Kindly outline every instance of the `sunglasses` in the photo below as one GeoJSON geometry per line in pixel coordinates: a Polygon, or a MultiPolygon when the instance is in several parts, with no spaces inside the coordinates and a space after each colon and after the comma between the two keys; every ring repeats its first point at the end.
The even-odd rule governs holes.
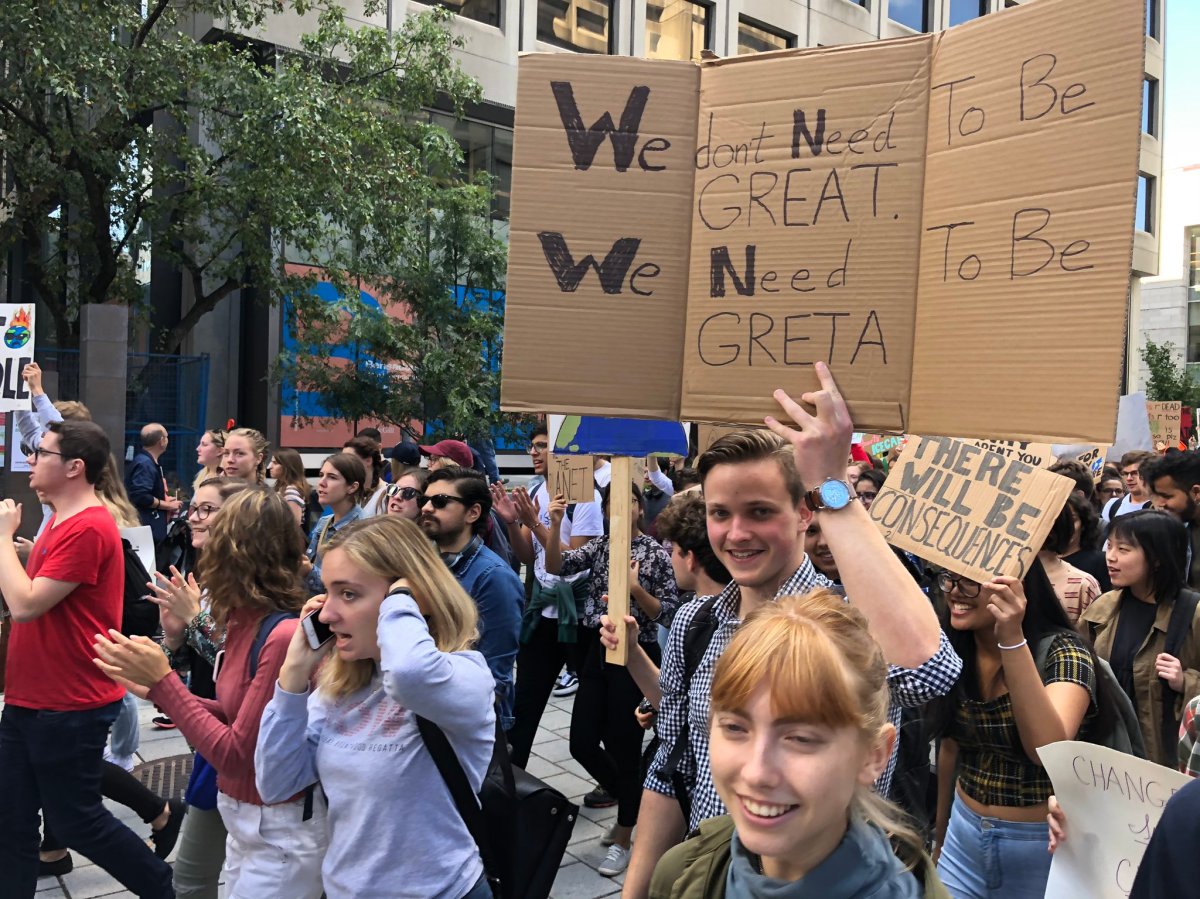
{"type": "Polygon", "coordinates": [[[385,489],[385,493],[388,498],[398,498],[405,501],[410,501],[422,495],[418,489],[413,487],[404,487],[394,484],[389,484],[385,489]]]}
{"type": "Polygon", "coordinates": [[[423,508],[427,503],[437,510],[445,509],[450,503],[455,502],[466,505],[466,501],[462,498],[457,496],[446,494],[438,494],[432,496],[426,495],[422,495],[417,498],[417,502],[419,507],[423,508]]]}

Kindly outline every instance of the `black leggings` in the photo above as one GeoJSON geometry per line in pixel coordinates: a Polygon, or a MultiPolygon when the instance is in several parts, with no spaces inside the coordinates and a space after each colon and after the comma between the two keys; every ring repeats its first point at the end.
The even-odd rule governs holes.
{"type": "MultiPolygon", "coordinates": [[[[581,764],[603,789],[618,800],[618,826],[633,827],[637,821],[643,785],[641,758],[644,732],[633,714],[643,695],[625,667],[605,663],[605,649],[598,639],[598,632],[591,632],[591,638],[585,645],[570,730],[570,749],[572,757],[581,764]]],[[[658,644],[641,643],[642,648],[657,666],[661,662],[658,644]]]]}
{"type": "MultiPolygon", "coordinates": [[[[123,768],[107,761],[103,761],[101,789],[103,796],[113,800],[133,810],[145,823],[149,824],[161,815],[167,803],[143,785],[141,781],[123,768]]],[[[48,825],[44,825],[41,852],[52,852],[68,848],[53,835],[48,825]]]]}
{"type": "MultiPolygon", "coordinates": [[[[560,643],[558,637],[558,620],[541,617],[538,621],[528,643],[521,644],[518,652],[514,712],[515,723],[507,735],[511,748],[511,763],[522,768],[526,767],[539,724],[557,678],[564,664],[578,672],[580,653],[584,646],[582,642],[560,643]]],[[[592,640],[598,644],[598,630],[590,631],[583,628],[577,628],[578,641],[592,640]]]]}

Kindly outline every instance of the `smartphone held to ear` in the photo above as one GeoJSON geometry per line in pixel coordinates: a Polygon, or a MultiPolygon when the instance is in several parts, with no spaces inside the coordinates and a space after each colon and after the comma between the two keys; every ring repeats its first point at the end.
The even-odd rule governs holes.
{"type": "Polygon", "coordinates": [[[301,623],[309,645],[314,651],[320,649],[334,636],[330,627],[319,619],[319,609],[301,619],[301,623]]]}

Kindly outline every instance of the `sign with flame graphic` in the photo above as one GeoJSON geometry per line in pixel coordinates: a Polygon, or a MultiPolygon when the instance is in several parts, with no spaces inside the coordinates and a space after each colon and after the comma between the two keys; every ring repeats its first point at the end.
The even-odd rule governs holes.
{"type": "Polygon", "coordinates": [[[0,333],[3,337],[3,346],[0,351],[3,368],[2,386],[0,390],[0,412],[27,410],[31,408],[29,390],[22,377],[23,368],[34,361],[34,306],[22,304],[0,304],[0,333]]]}

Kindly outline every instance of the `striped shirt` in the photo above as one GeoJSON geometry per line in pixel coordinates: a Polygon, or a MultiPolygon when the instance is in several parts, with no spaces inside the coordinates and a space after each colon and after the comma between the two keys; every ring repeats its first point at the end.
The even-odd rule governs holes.
{"type": "MultiPolygon", "coordinates": [[[[684,643],[689,623],[706,598],[700,597],[678,609],[663,658],[660,680],[663,695],[656,720],[660,746],[644,783],[646,788],[663,795],[675,796],[667,763],[686,722],[689,746],[679,766],[691,789],[692,810],[688,830],[694,829],[701,821],[727,813],[713,783],[709,757],[709,718],[711,689],[717,663],[741,622],[738,616],[740,588],[732,582],[721,593],[711,610],[716,628],[690,683],[685,682],[684,643]]],[[[961,661],[942,634],[937,653],[916,670],[889,665],[888,684],[890,693],[889,720],[899,728],[901,707],[916,707],[951,691],[961,671],[961,661]]],[[[782,584],[775,597],[802,595],[821,587],[831,586],[829,581],[817,572],[806,555],[803,564],[782,584]]],[[[888,796],[896,760],[894,750],[886,769],[875,785],[880,795],[888,796]]]]}

